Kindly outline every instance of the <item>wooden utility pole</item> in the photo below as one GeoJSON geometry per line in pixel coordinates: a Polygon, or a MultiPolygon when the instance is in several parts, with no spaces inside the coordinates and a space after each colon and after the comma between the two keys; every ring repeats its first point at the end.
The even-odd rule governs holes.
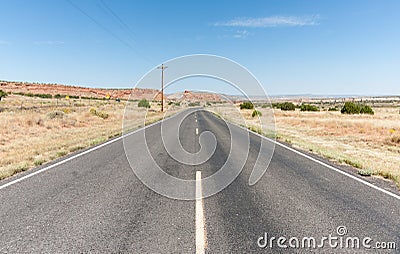
{"type": "Polygon", "coordinates": [[[164,70],[168,67],[163,64],[157,68],[162,70],[161,75],[161,110],[163,113],[164,109],[164,70]]]}

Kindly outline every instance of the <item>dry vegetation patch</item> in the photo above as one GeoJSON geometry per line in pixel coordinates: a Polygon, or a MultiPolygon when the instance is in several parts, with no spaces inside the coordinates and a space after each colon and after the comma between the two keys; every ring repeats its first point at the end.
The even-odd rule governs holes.
{"type": "MultiPolygon", "coordinates": [[[[15,95],[10,95],[0,101],[0,179],[2,179],[35,166],[41,165],[56,158],[89,146],[94,145],[121,134],[124,110],[126,103],[112,100],[64,100],[33,98],[15,95]]],[[[131,129],[137,128],[144,125],[143,120],[146,110],[135,107],[135,103],[130,103],[134,107],[129,113],[131,129]]],[[[148,115],[150,121],[159,120],[163,116],[154,103],[154,112],[148,115]]],[[[181,108],[175,108],[167,113],[170,114],[177,112],[181,108]]]]}
{"type": "MultiPolygon", "coordinates": [[[[290,143],[296,147],[307,150],[337,162],[347,164],[363,170],[361,173],[369,172],[373,175],[381,176],[395,181],[400,188],[400,119],[399,108],[389,107],[385,108],[374,108],[375,115],[348,115],[335,111],[303,112],[298,109],[294,111],[282,111],[279,109],[274,109],[276,125],[276,132],[278,139],[290,143]]],[[[235,107],[216,107],[212,109],[226,119],[240,124],[244,124],[243,117],[247,126],[254,130],[259,130],[259,122],[257,118],[251,117],[251,110],[240,110],[238,105],[235,107]],[[241,114],[237,114],[239,110],[241,114]]],[[[272,120],[267,118],[270,108],[256,108],[262,112],[261,121],[263,124],[262,133],[268,133],[268,123],[272,120]]]]}

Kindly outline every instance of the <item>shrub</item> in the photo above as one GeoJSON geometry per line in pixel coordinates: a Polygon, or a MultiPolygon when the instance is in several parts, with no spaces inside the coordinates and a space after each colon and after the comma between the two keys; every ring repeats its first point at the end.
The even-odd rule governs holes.
{"type": "Polygon", "coordinates": [[[260,111],[256,110],[255,109],[252,113],[252,117],[259,116],[260,116],[261,118],[262,114],[260,111]]]}
{"type": "Polygon", "coordinates": [[[103,119],[107,119],[109,116],[106,112],[100,111],[95,111],[97,112],[96,115],[97,116],[103,119]]]}
{"type": "Polygon", "coordinates": [[[200,102],[191,102],[187,105],[190,107],[200,106],[200,102]]]}
{"type": "Polygon", "coordinates": [[[54,110],[56,111],[52,111],[47,114],[47,117],[50,119],[54,119],[58,118],[60,119],[64,118],[65,114],[64,112],[59,110],[54,110]]]}
{"type": "Polygon", "coordinates": [[[319,111],[319,108],[314,105],[307,104],[303,104],[302,106],[301,104],[300,110],[303,111],[319,111]]]}
{"type": "Polygon", "coordinates": [[[138,107],[150,108],[150,104],[148,100],[144,99],[140,100],[138,103],[138,107]]]}
{"type": "Polygon", "coordinates": [[[374,112],[370,106],[366,105],[362,105],[360,111],[361,114],[367,114],[374,115],[374,112]]]}
{"type": "Polygon", "coordinates": [[[20,92],[16,92],[12,94],[18,95],[30,97],[48,98],[50,99],[54,97],[50,94],[40,94],[26,93],[20,92]]]}
{"type": "Polygon", "coordinates": [[[353,102],[346,102],[341,111],[342,114],[369,114],[373,115],[374,113],[374,112],[371,107],[367,105],[357,104],[353,102]]]}
{"type": "Polygon", "coordinates": [[[7,97],[8,94],[5,92],[1,90],[0,91],[0,102],[2,98],[7,97]]]}
{"type": "Polygon", "coordinates": [[[73,111],[69,108],[63,108],[62,110],[65,114],[69,114],[73,111]]]}
{"type": "Polygon", "coordinates": [[[91,114],[99,117],[103,119],[107,119],[109,116],[106,112],[95,110],[97,109],[91,108],[89,111],[91,114]]]}
{"type": "Polygon", "coordinates": [[[248,101],[246,102],[244,102],[240,104],[240,109],[254,109],[254,107],[253,103],[252,103],[248,101]]]}
{"type": "Polygon", "coordinates": [[[50,94],[34,94],[33,96],[41,98],[50,99],[52,98],[52,95],[50,94]]]}
{"type": "Polygon", "coordinates": [[[344,114],[359,114],[361,110],[360,106],[358,104],[351,102],[346,102],[341,110],[341,113],[344,114]]]}
{"type": "Polygon", "coordinates": [[[392,136],[390,139],[391,142],[396,144],[400,144],[400,136],[392,136]]]}
{"type": "Polygon", "coordinates": [[[34,165],[37,166],[39,166],[46,162],[44,159],[38,159],[34,161],[34,165]]]}
{"type": "Polygon", "coordinates": [[[280,105],[280,109],[284,111],[294,111],[296,107],[295,106],[292,102],[285,102],[281,104],[280,105]]]}
{"type": "Polygon", "coordinates": [[[251,131],[262,135],[262,131],[261,128],[253,126],[251,126],[247,128],[251,131]]]}
{"type": "Polygon", "coordinates": [[[365,170],[360,169],[357,173],[362,176],[370,176],[374,173],[370,170],[365,170]]]}
{"type": "Polygon", "coordinates": [[[338,111],[338,108],[336,107],[331,107],[327,110],[330,111],[338,111]]]}

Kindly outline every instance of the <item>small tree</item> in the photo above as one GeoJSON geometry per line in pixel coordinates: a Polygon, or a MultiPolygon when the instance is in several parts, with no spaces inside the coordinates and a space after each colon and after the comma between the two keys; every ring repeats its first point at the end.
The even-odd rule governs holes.
{"type": "Polygon", "coordinates": [[[366,105],[362,105],[360,111],[361,114],[367,114],[374,115],[374,112],[370,106],[366,105]]]}
{"type": "Polygon", "coordinates": [[[3,97],[7,97],[8,94],[5,92],[1,90],[0,91],[0,102],[3,97]]]}
{"type": "Polygon", "coordinates": [[[342,109],[341,108],[341,113],[344,114],[359,114],[361,110],[361,108],[358,104],[351,102],[345,102],[345,103],[342,109]]]}
{"type": "Polygon", "coordinates": [[[373,115],[374,113],[374,112],[370,106],[361,104],[357,104],[352,102],[346,102],[341,111],[342,114],[369,114],[373,115]]]}
{"type": "Polygon", "coordinates": [[[148,100],[144,99],[140,100],[138,103],[138,107],[150,108],[150,104],[148,100]]]}
{"type": "Polygon", "coordinates": [[[262,113],[260,111],[256,110],[255,109],[252,113],[252,117],[258,116],[261,117],[262,115],[262,113]]]}
{"type": "Polygon", "coordinates": [[[281,104],[280,105],[280,109],[284,111],[294,111],[296,107],[292,102],[285,102],[281,104]]]}
{"type": "Polygon", "coordinates": [[[300,110],[303,111],[319,111],[319,108],[317,106],[308,104],[303,104],[302,106],[301,104],[300,110]]]}
{"type": "Polygon", "coordinates": [[[253,103],[249,102],[251,101],[247,101],[240,104],[240,109],[253,109],[254,107],[253,103]]]}

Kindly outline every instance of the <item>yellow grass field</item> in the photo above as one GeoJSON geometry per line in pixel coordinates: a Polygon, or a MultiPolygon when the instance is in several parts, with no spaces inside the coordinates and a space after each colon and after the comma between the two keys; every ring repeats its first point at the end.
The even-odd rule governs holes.
{"type": "MultiPolygon", "coordinates": [[[[16,95],[10,95],[0,101],[0,180],[14,174],[42,164],[80,149],[94,145],[121,134],[122,130],[123,117],[126,101],[117,102],[113,100],[102,100],[58,99],[50,99],[34,98],[16,95]]],[[[137,101],[129,104],[133,108],[129,112],[129,128],[134,129],[143,126],[146,109],[137,107],[137,101]]],[[[161,119],[163,115],[159,109],[159,105],[153,102],[146,121],[151,122],[161,119]]],[[[170,115],[181,109],[172,107],[166,114],[170,115]]]]}
{"type": "MultiPolygon", "coordinates": [[[[360,173],[365,171],[377,177],[383,177],[395,181],[400,189],[400,117],[399,108],[388,108],[374,108],[375,115],[348,115],[337,112],[322,111],[318,112],[302,112],[297,109],[294,111],[282,111],[278,109],[273,110],[275,117],[277,139],[290,143],[295,147],[315,153],[338,163],[347,164],[360,169],[360,173]]],[[[237,104],[233,107],[217,107],[212,109],[228,120],[238,123],[243,122],[238,113],[239,111],[246,121],[247,126],[257,130],[259,123],[258,117],[251,117],[252,110],[240,110],[237,104]]],[[[263,133],[269,133],[268,126],[269,119],[267,119],[268,111],[272,110],[267,108],[256,108],[264,115],[260,118],[263,125],[263,133]]]]}

